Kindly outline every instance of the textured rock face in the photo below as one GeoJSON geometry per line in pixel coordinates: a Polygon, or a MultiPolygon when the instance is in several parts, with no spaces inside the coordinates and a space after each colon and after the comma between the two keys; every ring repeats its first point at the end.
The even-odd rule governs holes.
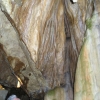
{"type": "Polygon", "coordinates": [[[3,82],[4,85],[11,86],[9,85],[17,87],[17,81],[18,81],[16,77],[16,76],[13,75],[13,73],[14,73],[10,67],[9,63],[8,62],[5,54],[2,48],[2,46],[0,43],[0,75],[1,73],[0,78],[0,83],[2,84],[3,82]]]}
{"type": "MultiPolygon", "coordinates": [[[[48,92],[45,96],[44,100],[66,100],[66,93],[64,89],[65,88],[58,88],[60,87],[56,88],[48,92]],[[58,97],[59,97],[59,98],[58,99],[58,97]]],[[[68,98],[68,100],[69,100],[69,99],[68,98]]]]}
{"type": "MultiPolygon", "coordinates": [[[[35,72],[38,74],[38,73],[34,68],[34,71],[28,66],[30,66],[26,56],[23,51],[20,45],[21,42],[20,42],[19,38],[14,29],[10,23],[2,12],[0,12],[0,16],[1,18],[0,22],[3,24],[1,24],[0,33],[0,43],[3,45],[2,49],[3,48],[6,54],[6,58],[7,58],[9,62],[12,67],[15,74],[16,75],[21,78],[21,80],[23,83],[23,87],[26,88],[27,86],[27,82],[29,81],[30,84],[33,77],[33,81],[34,80],[36,81],[32,82],[31,86],[33,84],[33,85],[36,84],[34,89],[41,88],[38,86],[40,86],[37,81],[36,77],[33,74],[33,72],[35,72]],[[31,79],[30,82],[29,79],[28,78],[29,76],[31,79]],[[33,83],[35,82],[37,82],[37,85],[36,83],[33,83]]],[[[5,73],[5,77],[6,79],[9,73],[8,74],[4,71],[3,72],[2,70],[4,70],[4,69],[1,70],[2,71],[2,73],[1,75],[3,75],[3,73],[5,73]]],[[[10,84],[13,84],[16,79],[16,78],[15,76],[15,80],[9,79],[10,80],[10,84]]],[[[27,58],[31,61],[29,62],[33,61],[29,58],[27,58]]],[[[10,68],[10,66],[6,66],[8,65],[4,66],[10,68]]],[[[18,83],[14,84],[14,86],[18,85],[16,84],[18,83]]],[[[27,53],[29,51],[26,51],[26,55],[27,53]]],[[[41,81],[41,77],[40,77],[41,75],[39,77],[41,81]]],[[[8,84],[6,80],[5,82],[8,84]]],[[[2,79],[4,77],[0,78],[2,79]]],[[[31,65],[32,67],[32,62],[31,65]]],[[[8,68],[4,68],[6,69],[8,68]]],[[[25,51],[25,48],[24,49],[25,51]]],[[[42,82],[41,83],[42,85],[42,82]]]]}
{"type": "MultiPolygon", "coordinates": [[[[64,89],[60,88],[55,90],[55,95],[50,99],[48,93],[45,99],[48,100],[55,99],[60,99],[64,97],[64,99],[73,100],[73,87],[74,89],[74,100],[100,100],[99,93],[99,41],[99,31],[100,16],[99,12],[100,12],[99,6],[100,2],[99,0],[79,0],[75,3],[72,2],[76,0],[0,0],[0,3],[2,11],[0,11],[0,23],[2,23],[0,26],[0,42],[3,46],[1,47],[3,48],[0,53],[5,52],[4,55],[5,58],[9,67],[7,68],[12,68],[17,79],[12,82],[14,87],[17,81],[21,82],[22,87],[30,94],[39,93],[44,89],[44,93],[47,89],[52,89],[57,86],[64,86],[64,89]],[[57,96],[59,95],[64,95],[61,97],[57,96]],[[67,99],[65,98],[65,91],[67,99]],[[75,85],[73,85],[74,83],[75,81],[75,85]],[[78,59],[78,64],[77,62],[78,59]],[[76,68],[77,65],[77,70],[76,68]],[[75,74],[76,71],[76,76],[75,74]]],[[[3,80],[2,75],[4,75],[5,73],[0,76],[2,78],[1,83],[3,80]]],[[[2,66],[1,69],[4,70],[2,66]]]]}
{"type": "Polygon", "coordinates": [[[100,61],[99,63],[100,54],[99,56],[100,52],[99,46],[100,44],[100,27],[99,29],[100,25],[100,21],[99,8],[98,4],[100,4],[100,2],[97,0],[94,3],[94,10],[91,17],[87,18],[86,23],[87,27],[86,25],[87,31],[86,29],[86,34],[83,47],[82,47],[79,58],[78,57],[78,61],[76,73],[75,85],[74,89],[75,87],[74,95],[75,95],[74,99],[77,100],[99,100],[100,98],[100,70],[99,66],[100,68],[100,61]]]}
{"type": "Polygon", "coordinates": [[[7,33],[10,35],[5,35],[2,33],[3,34],[1,42],[8,49],[5,49],[9,61],[17,76],[18,75],[19,76],[25,88],[31,93],[38,90],[45,90],[46,86],[49,90],[49,88],[55,88],[53,87],[58,86],[61,84],[65,83],[64,75],[64,71],[65,45],[65,41],[64,20],[64,6],[62,0],[52,0],[44,1],[46,0],[41,1],[37,0],[1,0],[1,7],[4,13],[13,26],[17,32],[15,33],[14,29],[10,30],[14,32],[7,33]],[[10,45],[6,45],[6,42],[9,44],[10,45]],[[8,40],[11,42],[7,42],[8,40]],[[5,38],[7,37],[8,39],[5,38]]]}

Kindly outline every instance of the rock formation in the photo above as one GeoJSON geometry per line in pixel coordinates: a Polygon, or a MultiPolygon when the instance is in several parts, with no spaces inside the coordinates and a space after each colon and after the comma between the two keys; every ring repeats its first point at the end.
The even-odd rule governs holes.
{"type": "Polygon", "coordinates": [[[29,95],[37,98],[39,94],[46,94],[45,100],[51,100],[55,98],[49,96],[47,91],[54,89],[56,95],[60,95],[59,90],[63,96],[57,98],[62,98],[65,100],[65,93],[66,95],[66,100],[98,100],[100,99],[99,94],[100,94],[99,83],[99,31],[100,11],[99,7],[100,1],[98,0],[40,0],[0,0],[0,9],[1,7],[0,14],[0,52],[0,84],[9,87],[9,88],[14,87],[21,87],[29,95]],[[60,87],[56,89],[55,87],[60,87]],[[73,96],[74,93],[74,98],[73,96]]]}

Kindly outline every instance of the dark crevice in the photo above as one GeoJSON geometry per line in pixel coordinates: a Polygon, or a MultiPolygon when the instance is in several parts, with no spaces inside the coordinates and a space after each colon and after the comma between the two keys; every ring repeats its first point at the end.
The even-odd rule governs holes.
{"type": "Polygon", "coordinates": [[[74,4],[76,3],[72,1],[74,0],[70,0],[71,3],[74,4]]]}
{"type": "Polygon", "coordinates": [[[5,89],[4,90],[8,91],[8,92],[6,96],[5,100],[7,100],[10,96],[15,95],[21,100],[44,100],[44,96],[45,94],[42,90],[41,94],[40,92],[36,92],[32,94],[28,95],[27,92],[25,92],[23,88],[19,87],[21,88],[9,87],[3,85],[1,86],[5,89]]]}
{"type": "Polygon", "coordinates": [[[15,95],[22,100],[30,100],[30,98],[25,91],[21,88],[13,88],[15,87],[10,88],[3,86],[7,91],[8,89],[8,93],[5,100],[7,100],[8,97],[12,95],[15,95]]]}

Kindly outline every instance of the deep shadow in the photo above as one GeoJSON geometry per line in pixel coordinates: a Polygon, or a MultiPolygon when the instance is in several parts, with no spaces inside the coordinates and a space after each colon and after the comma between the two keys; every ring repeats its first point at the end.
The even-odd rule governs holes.
{"type": "Polygon", "coordinates": [[[5,100],[7,100],[9,96],[14,95],[15,95],[19,98],[21,99],[19,100],[44,100],[44,97],[45,93],[43,92],[39,93],[37,92],[32,95],[29,96],[22,88],[8,87],[3,86],[7,91],[8,89],[8,93],[5,100]]]}
{"type": "Polygon", "coordinates": [[[71,3],[74,4],[76,4],[72,1],[74,0],[70,0],[71,3]]]}
{"type": "Polygon", "coordinates": [[[5,100],[7,100],[8,97],[14,94],[15,95],[22,100],[30,100],[29,96],[27,95],[25,91],[21,88],[17,88],[11,87],[13,88],[6,88],[8,87],[4,88],[8,90],[8,93],[5,100]]]}

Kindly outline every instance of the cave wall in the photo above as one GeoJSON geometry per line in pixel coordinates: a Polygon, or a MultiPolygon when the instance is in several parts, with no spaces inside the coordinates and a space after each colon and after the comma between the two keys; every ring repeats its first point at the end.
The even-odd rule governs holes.
{"type": "Polygon", "coordinates": [[[98,4],[99,6],[100,2],[98,0],[94,1],[94,10],[91,17],[88,17],[86,21],[86,32],[83,45],[78,59],[76,74],[75,83],[74,89],[75,87],[74,93],[75,97],[73,98],[76,100],[99,100],[100,98],[100,77],[99,79],[100,75],[99,71],[100,63],[99,58],[100,51],[99,47],[100,43],[100,16],[99,12],[100,10],[98,4]]]}
{"type": "Polygon", "coordinates": [[[3,12],[10,22],[13,27],[15,27],[11,30],[13,30],[12,34],[9,32],[8,34],[10,35],[4,34],[8,39],[6,42],[9,40],[9,44],[5,46],[10,49],[7,51],[8,49],[5,50],[7,54],[10,52],[10,55],[7,56],[12,68],[13,68],[16,74],[21,80],[23,84],[23,86],[28,92],[29,93],[40,90],[40,91],[54,88],[56,86],[60,86],[60,84],[65,84],[64,73],[65,75],[65,65],[64,67],[65,59],[65,40],[64,21],[64,6],[62,1],[61,0],[57,0],[53,1],[54,0],[49,1],[29,0],[31,1],[25,0],[21,1],[13,0],[15,1],[9,0],[1,1],[1,8],[3,12]],[[10,44],[11,40],[13,44],[10,44]],[[17,64],[17,63],[21,63],[21,67],[20,64],[17,64]],[[11,46],[12,47],[8,47],[8,45],[11,46]],[[14,56],[13,52],[14,53],[16,54],[14,56]],[[14,46],[16,43],[16,47],[14,46]]]}
{"type": "MultiPolygon", "coordinates": [[[[26,86],[29,79],[27,78],[29,77],[34,79],[32,80],[36,80],[33,82],[37,82],[37,84],[32,82],[33,86],[34,84],[38,85],[34,88],[34,91],[36,87],[36,89],[40,86],[37,81],[37,80],[33,74],[33,72],[31,68],[29,68],[29,63],[26,57],[26,56],[23,51],[20,45],[20,41],[17,33],[11,24],[2,11],[0,12],[1,18],[1,20],[0,20],[2,24],[1,23],[1,27],[0,30],[1,28],[0,34],[1,38],[0,39],[0,43],[1,43],[3,47],[2,47],[4,50],[6,59],[7,59],[8,62],[9,60],[9,69],[12,69],[11,73],[12,73],[16,74],[11,76],[15,77],[16,82],[17,81],[21,78],[20,86],[21,85],[23,84],[23,88],[25,89],[28,87],[26,86]],[[16,80],[16,76],[20,78],[16,80]]],[[[14,80],[10,81],[12,80],[8,77],[7,76],[7,73],[4,71],[2,71],[3,69],[1,70],[3,74],[4,73],[6,74],[4,75],[6,79],[7,77],[8,79],[10,82],[10,83],[7,82],[7,80],[5,80],[6,84],[14,84],[14,85],[10,85],[13,86],[17,87],[17,82],[15,85],[14,82],[14,80]]],[[[31,63],[31,58],[29,58],[29,59],[31,63]]],[[[8,67],[7,64],[5,67],[8,67]]],[[[40,79],[42,78],[39,75],[40,79]]],[[[4,77],[0,78],[3,79],[4,77]]],[[[34,71],[36,71],[35,68],[34,71]]],[[[2,81],[1,79],[1,84],[2,82],[2,81]]],[[[9,72],[8,75],[10,74],[9,72]]],[[[26,52],[28,52],[27,50],[26,52]]],[[[6,69],[8,68],[4,68],[6,69]]]]}
{"type": "MultiPolygon", "coordinates": [[[[92,99],[96,100],[100,98],[99,95],[99,60],[98,62],[99,56],[99,17],[99,0],[79,0],[75,4],[70,0],[12,0],[0,0],[1,9],[0,14],[0,18],[1,18],[0,22],[2,23],[0,27],[0,42],[3,46],[3,48],[6,57],[9,63],[9,68],[12,68],[16,77],[17,81],[20,81],[20,85],[30,94],[45,92],[56,87],[60,86],[65,87],[57,89],[57,94],[55,93],[54,97],[50,96],[53,98],[59,95],[58,91],[63,91],[64,95],[66,92],[66,97],[62,99],[73,100],[73,90],[74,92],[74,99],[77,100],[92,100],[92,99]]],[[[48,92],[45,100],[49,100],[48,97],[48,92]]]]}

